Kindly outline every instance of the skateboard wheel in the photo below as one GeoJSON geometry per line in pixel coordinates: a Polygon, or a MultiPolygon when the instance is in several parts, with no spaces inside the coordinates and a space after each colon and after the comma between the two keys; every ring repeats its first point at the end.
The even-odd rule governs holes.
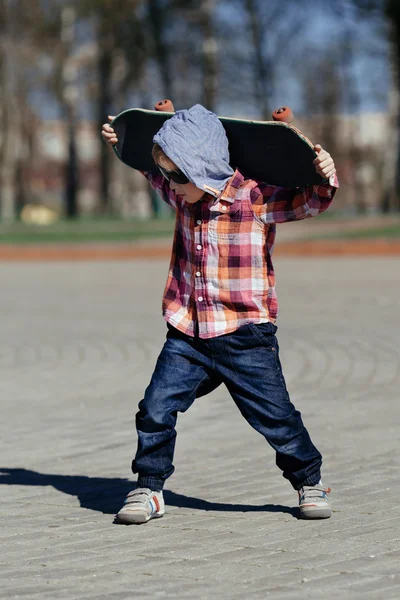
{"type": "Polygon", "coordinates": [[[172,101],[168,99],[165,99],[161,100],[156,104],[154,108],[156,111],[171,112],[175,112],[175,110],[172,101]]]}
{"type": "Polygon", "coordinates": [[[281,107],[277,109],[272,113],[272,119],[275,121],[290,123],[292,122],[293,118],[293,113],[291,109],[287,107],[281,107]]]}

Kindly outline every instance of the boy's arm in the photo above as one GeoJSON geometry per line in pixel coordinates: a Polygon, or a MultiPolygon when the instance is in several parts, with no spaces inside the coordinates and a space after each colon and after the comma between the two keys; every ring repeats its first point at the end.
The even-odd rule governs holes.
{"type": "MultiPolygon", "coordinates": [[[[153,188],[160,196],[168,204],[176,211],[176,195],[170,188],[165,178],[161,175],[153,175],[151,172],[141,172],[146,177],[153,188]]],[[[104,123],[102,127],[102,136],[105,142],[111,145],[114,145],[119,141],[114,130],[109,123],[104,123]]],[[[112,122],[115,117],[110,115],[108,117],[109,122],[112,122]]]]}
{"type": "Polygon", "coordinates": [[[176,211],[177,205],[177,197],[174,191],[170,187],[167,180],[160,174],[155,175],[150,172],[146,172],[140,171],[148,180],[151,186],[164,201],[176,211]]]}
{"type": "Polygon", "coordinates": [[[252,195],[253,209],[256,215],[264,224],[281,223],[313,217],[325,211],[332,202],[336,190],[339,186],[334,163],[331,156],[318,144],[314,149],[318,155],[314,161],[317,172],[327,180],[322,184],[293,189],[282,188],[261,183],[253,190],[252,195]]]}

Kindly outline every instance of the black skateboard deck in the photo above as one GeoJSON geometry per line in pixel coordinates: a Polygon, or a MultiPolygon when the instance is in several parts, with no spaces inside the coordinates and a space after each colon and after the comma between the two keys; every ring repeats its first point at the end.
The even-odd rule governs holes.
{"type": "MultiPolygon", "coordinates": [[[[286,122],[266,121],[256,121],[219,117],[226,131],[229,143],[230,163],[233,169],[238,169],[245,177],[280,187],[293,188],[321,183],[326,180],[316,173],[313,161],[317,155],[313,149],[313,144],[298,130],[286,122]]],[[[127,165],[137,170],[158,173],[151,154],[154,136],[166,120],[172,117],[174,113],[133,108],[125,111],[116,116],[111,125],[114,129],[118,138],[118,143],[114,145],[114,150],[119,159],[127,165]]]]}

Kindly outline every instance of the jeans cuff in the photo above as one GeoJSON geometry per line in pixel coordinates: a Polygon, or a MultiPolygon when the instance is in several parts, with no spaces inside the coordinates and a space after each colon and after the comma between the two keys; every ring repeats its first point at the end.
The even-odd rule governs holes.
{"type": "Polygon", "coordinates": [[[294,483],[292,484],[295,490],[299,490],[304,486],[314,486],[318,485],[321,479],[321,475],[320,473],[316,473],[300,483],[294,483]]]}
{"type": "Polygon", "coordinates": [[[164,481],[163,479],[152,476],[140,476],[139,474],[137,485],[141,488],[148,488],[153,491],[158,492],[158,491],[162,491],[164,485],[164,481]]]}

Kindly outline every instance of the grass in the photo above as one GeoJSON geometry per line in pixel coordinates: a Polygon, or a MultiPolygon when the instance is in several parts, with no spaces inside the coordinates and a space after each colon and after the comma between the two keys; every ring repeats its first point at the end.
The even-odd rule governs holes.
{"type": "MultiPolygon", "coordinates": [[[[132,242],[145,239],[154,239],[166,237],[171,239],[174,227],[174,220],[170,218],[143,220],[126,220],[107,218],[84,218],[74,221],[62,220],[50,225],[28,225],[21,222],[9,224],[0,224],[0,244],[51,244],[64,243],[69,244],[80,243],[117,243],[132,242]]],[[[396,218],[395,222],[380,223],[375,226],[358,228],[356,222],[351,230],[343,230],[340,226],[341,222],[348,222],[348,219],[337,219],[335,231],[330,232],[318,233],[318,228],[314,229],[306,239],[314,240],[325,239],[371,239],[375,238],[400,239],[400,220],[396,218]]]]}
{"type": "Polygon", "coordinates": [[[164,237],[171,237],[174,227],[174,219],[133,220],[103,219],[81,219],[74,221],[63,220],[50,225],[28,225],[21,222],[9,224],[0,224],[0,244],[38,244],[64,243],[125,242],[164,237]]]}
{"type": "Polygon", "coordinates": [[[344,231],[332,233],[325,233],[322,235],[313,235],[312,240],[327,239],[341,239],[345,240],[360,239],[374,239],[378,238],[393,239],[400,239],[400,223],[391,225],[379,226],[373,228],[357,229],[350,231],[344,231]]]}

